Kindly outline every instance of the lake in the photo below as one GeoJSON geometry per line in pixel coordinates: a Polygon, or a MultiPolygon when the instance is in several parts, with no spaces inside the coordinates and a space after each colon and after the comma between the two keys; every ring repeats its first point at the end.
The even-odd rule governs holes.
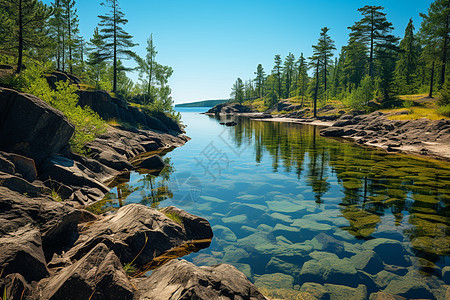
{"type": "Polygon", "coordinates": [[[198,265],[229,263],[238,268],[265,293],[273,298],[296,299],[300,290],[314,291],[318,295],[326,288],[336,294],[363,298],[374,292],[382,291],[417,298],[445,298],[443,275],[450,277],[449,257],[450,251],[449,209],[450,199],[450,164],[360,147],[349,141],[320,137],[320,127],[296,124],[252,121],[244,118],[236,118],[237,126],[229,127],[220,124],[220,120],[199,113],[207,108],[179,108],[188,135],[192,140],[164,156],[167,166],[158,177],[145,174],[131,173],[130,181],[113,189],[103,203],[105,210],[131,203],[142,203],[156,208],[173,205],[205,218],[211,223],[215,236],[210,247],[184,257],[198,265]]]}

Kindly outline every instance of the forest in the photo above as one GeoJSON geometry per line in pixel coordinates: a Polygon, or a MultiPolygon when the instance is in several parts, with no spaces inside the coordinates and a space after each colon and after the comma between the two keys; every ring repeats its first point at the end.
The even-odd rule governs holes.
{"type": "Polygon", "coordinates": [[[244,81],[239,77],[233,85],[231,95],[231,101],[252,105],[262,110],[266,109],[282,99],[289,99],[293,102],[312,107],[316,110],[317,105],[323,106],[333,101],[350,108],[367,112],[379,108],[408,107],[414,105],[408,97],[397,97],[401,95],[426,94],[429,98],[437,96],[436,111],[439,115],[450,117],[450,106],[448,82],[449,71],[447,66],[448,62],[450,1],[446,0],[436,0],[430,6],[427,13],[420,13],[422,21],[417,32],[412,17],[406,27],[402,38],[394,36],[392,32],[394,28],[382,6],[365,6],[358,9],[362,18],[347,28],[350,30],[348,42],[337,55],[330,28],[324,26],[320,31],[316,45],[312,45],[313,53],[311,57],[305,57],[302,52],[297,58],[291,52],[283,60],[279,54],[275,55],[273,68],[267,74],[261,63],[256,67],[255,77],[244,81]]]}
{"type": "Polygon", "coordinates": [[[151,33],[148,38],[145,57],[140,57],[132,50],[137,44],[133,42],[133,36],[126,31],[125,27],[128,21],[122,11],[118,0],[107,0],[101,3],[104,8],[104,14],[98,16],[99,20],[91,38],[87,40],[81,36],[79,28],[80,20],[77,12],[75,0],[54,0],[49,6],[38,0],[0,0],[0,86],[11,88],[38,96],[52,106],[62,111],[76,127],[76,132],[72,140],[72,148],[80,152],[84,144],[105,130],[105,121],[88,107],[77,107],[77,90],[106,90],[112,96],[123,100],[147,113],[163,112],[180,122],[180,116],[174,111],[170,87],[167,82],[173,73],[173,68],[158,63],[156,59],[158,53],[151,33]],[[51,89],[45,77],[55,71],[76,76],[81,83],[75,85],[59,82],[56,89],[51,89]],[[135,83],[126,75],[131,71],[139,71],[139,81],[135,83]],[[122,63],[126,60],[132,60],[137,67],[128,68],[122,63]]]}

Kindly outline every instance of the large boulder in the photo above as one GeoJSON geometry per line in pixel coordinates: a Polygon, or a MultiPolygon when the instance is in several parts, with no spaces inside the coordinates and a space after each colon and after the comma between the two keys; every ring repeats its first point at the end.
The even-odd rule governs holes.
{"type": "MultiPolygon", "coordinates": [[[[72,249],[67,252],[68,256],[74,259],[79,259],[101,242],[113,250],[123,263],[128,263],[133,262],[137,267],[141,267],[145,265],[168,250],[182,245],[189,241],[196,240],[207,240],[211,239],[213,235],[209,222],[202,218],[195,216],[173,207],[160,211],[138,204],[130,204],[119,209],[116,214],[107,217],[91,225],[82,234],[72,249]]],[[[206,242],[204,246],[210,245],[206,242]]]]}
{"type": "Polygon", "coordinates": [[[42,299],[48,300],[53,299],[133,299],[133,288],[119,260],[112,250],[111,252],[104,244],[100,243],[82,258],[74,264],[64,268],[48,280],[44,280],[41,284],[42,288],[42,299]]]}
{"type": "Polygon", "coordinates": [[[44,162],[39,170],[41,180],[54,180],[72,186],[83,187],[96,188],[105,193],[109,191],[109,189],[105,185],[98,181],[98,176],[84,165],[78,162],[65,157],[57,155],[50,158],[44,162]]]}
{"type": "Polygon", "coordinates": [[[17,231],[9,233],[0,237],[1,252],[0,253],[0,268],[2,271],[2,277],[11,274],[18,273],[25,277],[29,282],[33,281],[37,281],[48,275],[49,273],[46,266],[46,262],[42,247],[41,235],[39,231],[28,225],[20,228],[17,231]]]}
{"type": "Polygon", "coordinates": [[[198,267],[184,260],[173,260],[154,271],[151,276],[145,279],[140,279],[135,282],[139,292],[137,299],[156,299],[160,300],[189,299],[207,300],[212,299],[251,299],[253,300],[266,299],[244,275],[234,267],[226,264],[222,264],[210,267],[198,267]]]}
{"type": "Polygon", "coordinates": [[[74,127],[61,112],[53,108],[43,101],[35,96],[28,94],[24,94],[10,89],[0,88],[0,149],[9,152],[20,154],[33,159],[38,166],[47,158],[61,151],[67,144],[74,132],[74,127]]]}
{"type": "Polygon", "coordinates": [[[82,211],[70,207],[45,197],[41,197],[29,198],[19,193],[10,190],[4,187],[0,187],[0,236],[8,234],[13,234],[29,224],[38,229],[39,229],[44,250],[46,257],[51,257],[55,251],[61,251],[77,238],[77,225],[82,218],[82,211]]]}

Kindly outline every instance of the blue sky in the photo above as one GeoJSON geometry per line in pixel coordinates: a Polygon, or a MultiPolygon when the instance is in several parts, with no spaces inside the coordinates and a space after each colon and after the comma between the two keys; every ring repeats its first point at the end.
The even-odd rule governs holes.
{"type": "MultiPolygon", "coordinates": [[[[292,0],[262,1],[246,0],[210,1],[184,0],[122,0],[119,4],[129,21],[125,28],[139,45],[133,49],[141,56],[145,55],[146,40],[152,32],[158,53],[157,58],[158,63],[173,66],[174,73],[170,81],[174,102],[178,103],[209,99],[219,99],[228,98],[233,84],[238,76],[246,80],[254,77],[256,66],[261,62],[267,74],[272,69],[274,54],[280,54],[284,59],[291,51],[297,58],[302,51],[306,57],[310,56],[312,52],[311,46],[317,42],[321,28],[326,26],[330,28],[329,34],[335,42],[338,54],[341,47],[347,43],[349,31],[347,27],[353,25],[361,16],[357,9],[365,5],[383,5],[389,21],[393,23],[396,35],[402,37],[408,21],[412,17],[417,31],[420,27],[421,19],[418,12],[426,12],[432,0],[381,0],[377,1],[343,0],[339,1],[313,0],[308,1],[292,0]]],[[[101,1],[85,0],[77,0],[76,4],[80,21],[80,29],[83,36],[88,39],[92,36],[93,30],[99,20],[97,15],[105,12],[106,8],[100,5],[101,1]]],[[[137,80],[137,74],[128,74],[133,80],[137,80]]],[[[44,0],[45,4],[51,0],[44,0]]]]}

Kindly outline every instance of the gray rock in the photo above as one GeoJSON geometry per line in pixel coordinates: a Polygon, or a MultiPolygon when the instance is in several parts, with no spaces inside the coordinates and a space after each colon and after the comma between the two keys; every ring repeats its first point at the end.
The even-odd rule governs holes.
{"type": "Polygon", "coordinates": [[[0,180],[1,186],[5,187],[11,190],[27,196],[33,197],[37,197],[41,194],[40,189],[35,186],[31,184],[26,180],[17,176],[4,173],[0,173],[0,180]]]}
{"type": "Polygon", "coordinates": [[[221,239],[228,242],[233,242],[237,241],[237,238],[235,234],[227,227],[220,225],[216,225],[212,227],[214,234],[216,238],[221,239]]]}
{"type": "Polygon", "coordinates": [[[39,231],[28,225],[17,230],[17,231],[8,233],[0,238],[0,243],[2,250],[0,254],[0,268],[3,276],[10,274],[18,273],[25,277],[28,282],[37,281],[48,275],[49,273],[47,269],[42,244],[41,235],[39,231]]]}
{"type": "Polygon", "coordinates": [[[390,281],[386,288],[383,292],[391,294],[398,295],[405,297],[409,299],[434,299],[434,296],[427,284],[424,281],[424,280],[417,276],[410,276],[402,276],[390,281]]]}
{"type": "Polygon", "coordinates": [[[72,259],[79,259],[92,249],[99,243],[103,243],[113,250],[120,259],[122,263],[129,263],[134,260],[136,266],[141,267],[150,262],[156,257],[171,249],[182,245],[191,240],[205,240],[204,245],[207,248],[213,235],[209,222],[202,218],[190,214],[174,207],[169,207],[159,211],[143,205],[137,204],[130,204],[119,209],[116,214],[108,216],[92,224],[84,231],[75,244],[75,246],[66,253],[72,259]],[[181,224],[169,218],[166,214],[176,214],[181,220],[181,224]]]}
{"type": "Polygon", "coordinates": [[[326,288],[330,298],[330,300],[338,299],[342,299],[363,300],[367,298],[367,290],[365,286],[363,285],[359,285],[355,288],[343,285],[325,284],[324,287],[326,288]]]}
{"type": "Polygon", "coordinates": [[[104,244],[100,243],[81,259],[74,264],[63,269],[54,276],[49,279],[42,282],[42,299],[125,299],[133,299],[133,288],[119,260],[112,250],[111,252],[104,244]]]}
{"type": "Polygon", "coordinates": [[[164,161],[163,161],[159,155],[153,155],[149,157],[145,157],[141,159],[136,159],[132,161],[133,166],[137,169],[143,169],[154,172],[163,169],[165,165],[164,161]]]}
{"type": "Polygon", "coordinates": [[[373,251],[369,250],[364,250],[366,251],[362,251],[355,255],[350,258],[350,262],[354,265],[356,269],[362,270],[366,272],[371,274],[375,274],[379,272],[384,269],[383,263],[378,255],[373,251]]]}
{"type": "Polygon", "coordinates": [[[148,278],[134,280],[139,292],[136,299],[156,299],[160,300],[191,299],[205,300],[216,299],[266,299],[245,276],[244,274],[231,265],[223,264],[211,267],[198,267],[184,260],[173,260],[154,271],[148,278]]]}
{"type": "Polygon", "coordinates": [[[369,297],[369,300],[407,300],[406,298],[398,295],[395,295],[383,292],[377,292],[375,293],[371,293],[369,297]]]}
{"type": "Polygon", "coordinates": [[[0,236],[17,231],[29,224],[38,229],[41,233],[43,246],[46,257],[51,258],[55,251],[60,251],[69,244],[73,242],[77,235],[77,225],[80,221],[82,214],[80,210],[74,209],[64,204],[45,197],[38,197],[31,199],[16,192],[9,190],[4,187],[0,187],[0,236]]]}
{"type": "Polygon", "coordinates": [[[450,266],[444,266],[446,267],[442,268],[442,280],[446,283],[444,284],[450,285],[450,266]]]}
{"type": "Polygon", "coordinates": [[[408,264],[404,256],[406,253],[403,246],[401,242],[395,240],[383,238],[376,238],[378,239],[373,239],[366,242],[362,244],[363,248],[367,250],[371,250],[377,253],[383,261],[387,264],[399,266],[407,266],[408,264]]]}
{"type": "Polygon", "coordinates": [[[105,193],[110,190],[105,185],[100,182],[98,176],[84,165],[74,160],[61,156],[54,156],[45,161],[39,169],[41,180],[50,180],[54,178],[65,185],[82,187],[97,188],[105,193]]]}
{"type": "Polygon", "coordinates": [[[13,274],[10,274],[1,279],[0,280],[0,289],[2,292],[2,299],[37,299],[38,297],[36,290],[30,285],[27,282],[23,276],[17,273],[13,274]]]}
{"type": "Polygon", "coordinates": [[[60,152],[67,144],[74,131],[74,127],[61,112],[51,107],[46,103],[40,99],[32,95],[20,93],[10,89],[0,88],[0,149],[8,152],[20,154],[33,159],[38,166],[48,157],[60,152]]]}
{"type": "Polygon", "coordinates": [[[320,250],[337,254],[338,255],[344,252],[344,242],[340,241],[333,237],[327,234],[322,232],[317,235],[312,241],[313,242],[317,242],[322,245],[321,246],[320,250]]]}
{"type": "Polygon", "coordinates": [[[300,280],[303,282],[311,282],[324,283],[341,284],[353,286],[356,286],[358,280],[358,276],[357,272],[355,268],[348,259],[338,259],[330,256],[328,257],[324,257],[318,260],[311,260],[304,263],[302,268],[300,272],[300,280]]]}

